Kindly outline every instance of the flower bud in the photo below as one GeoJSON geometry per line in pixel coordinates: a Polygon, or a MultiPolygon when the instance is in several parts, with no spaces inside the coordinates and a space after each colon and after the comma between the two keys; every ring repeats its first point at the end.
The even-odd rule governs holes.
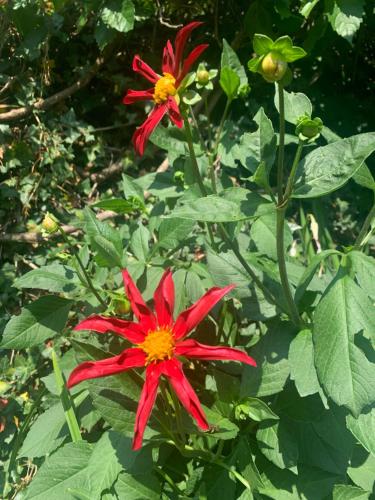
{"type": "Polygon", "coordinates": [[[199,71],[198,69],[196,76],[197,82],[201,85],[206,85],[209,81],[210,76],[208,71],[205,69],[200,69],[199,71]]]}
{"type": "Polygon", "coordinates": [[[48,234],[52,234],[58,231],[59,227],[59,223],[57,219],[51,214],[47,212],[41,225],[43,230],[47,232],[48,234]]]}
{"type": "Polygon", "coordinates": [[[285,74],[288,66],[286,61],[283,58],[278,52],[269,52],[263,59],[261,63],[261,72],[266,81],[271,82],[275,82],[281,80],[285,74]]]}
{"type": "Polygon", "coordinates": [[[124,315],[126,315],[130,313],[131,309],[130,303],[128,299],[124,297],[125,298],[121,298],[113,300],[113,310],[115,314],[124,315]]]}
{"type": "Polygon", "coordinates": [[[323,123],[321,119],[317,117],[317,118],[312,119],[307,116],[302,116],[297,120],[296,133],[301,140],[307,140],[312,141],[318,138],[323,127],[323,123]]]}

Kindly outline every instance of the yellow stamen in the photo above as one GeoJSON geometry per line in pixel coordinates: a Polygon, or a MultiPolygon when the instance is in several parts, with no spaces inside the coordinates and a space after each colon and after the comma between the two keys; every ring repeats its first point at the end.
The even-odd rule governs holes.
{"type": "Polygon", "coordinates": [[[174,340],[172,332],[170,328],[166,327],[162,327],[154,331],[150,331],[147,335],[145,339],[139,346],[147,355],[146,360],[146,365],[154,361],[160,361],[165,359],[169,359],[173,356],[174,346],[174,340]]]}
{"type": "Polygon", "coordinates": [[[177,91],[175,87],[175,78],[171,74],[167,73],[163,73],[164,76],[159,79],[156,83],[154,89],[153,100],[154,98],[155,103],[160,104],[167,101],[168,97],[176,95],[177,91]]]}

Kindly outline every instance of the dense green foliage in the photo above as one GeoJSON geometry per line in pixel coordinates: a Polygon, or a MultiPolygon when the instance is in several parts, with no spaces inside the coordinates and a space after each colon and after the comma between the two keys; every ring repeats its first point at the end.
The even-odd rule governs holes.
{"type": "Polygon", "coordinates": [[[0,1],[0,334],[0,490],[5,498],[65,499],[238,498],[321,499],[373,498],[375,471],[374,258],[375,239],[369,215],[375,194],[373,171],[375,143],[373,62],[375,17],[371,0],[298,0],[208,1],[92,0],[83,2],[28,0],[0,1]],[[236,283],[236,288],[197,329],[197,337],[206,343],[239,346],[257,360],[257,369],[233,363],[211,362],[187,364],[186,374],[197,391],[213,429],[201,434],[186,413],[180,415],[159,395],[141,452],[131,451],[135,412],[140,393],[140,376],[125,374],[87,381],[68,392],[63,381],[78,363],[120,353],[125,346],[117,336],[72,331],[79,320],[96,312],[131,319],[120,272],[126,266],[148,302],[167,266],[174,271],[177,313],[193,303],[210,287],[236,283]],[[208,196],[200,191],[183,129],[161,125],[154,131],[143,158],[136,155],[130,138],[150,109],[149,104],[122,105],[122,98],[128,88],[147,88],[130,67],[136,53],[158,71],[166,39],[173,39],[178,28],[194,19],[204,21],[191,44],[210,43],[202,59],[212,73],[204,84],[191,83],[184,102],[192,105],[200,132],[193,126],[193,147],[208,196]],[[279,115],[283,95],[286,123],[284,187],[297,150],[295,176],[283,204],[275,209],[280,132],[279,115]],[[289,64],[287,90],[262,79],[262,59],[272,50],[289,64]],[[48,211],[55,216],[67,234],[40,231],[48,211]],[[173,444],[177,416],[183,422],[183,443],[173,444]],[[280,265],[285,258],[291,298],[287,294],[280,265]],[[172,435],[165,435],[165,422],[172,435]]]}

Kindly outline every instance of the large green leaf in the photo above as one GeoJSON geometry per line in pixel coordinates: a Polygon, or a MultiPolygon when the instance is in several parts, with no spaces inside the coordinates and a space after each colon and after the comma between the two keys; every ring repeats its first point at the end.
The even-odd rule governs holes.
{"type": "Polygon", "coordinates": [[[351,270],[354,273],[356,280],[365,293],[373,300],[375,300],[375,260],[373,257],[365,255],[363,252],[357,251],[351,251],[348,255],[348,257],[352,267],[351,270]]]}
{"type": "Polygon", "coordinates": [[[117,249],[113,243],[101,235],[95,235],[92,240],[92,245],[93,249],[97,251],[97,260],[99,264],[108,267],[122,267],[122,255],[117,249]]]}
{"type": "MultiPolygon", "coordinates": [[[[255,245],[259,253],[268,257],[274,260],[277,260],[276,242],[276,213],[274,212],[263,215],[255,220],[251,225],[250,234],[252,241],[255,245]]],[[[284,222],[284,243],[286,250],[292,244],[293,238],[288,225],[284,222]]]]}
{"type": "Polygon", "coordinates": [[[14,281],[13,286],[20,288],[33,288],[47,290],[51,292],[65,292],[67,293],[75,290],[81,284],[75,270],[68,266],[56,263],[30,271],[14,281]]]}
{"type": "Polygon", "coordinates": [[[228,99],[232,100],[236,97],[240,83],[240,79],[236,72],[229,67],[226,66],[221,69],[219,82],[228,99]]]}
{"type": "Polygon", "coordinates": [[[188,237],[192,230],[196,222],[182,219],[169,219],[167,220],[163,220],[159,228],[157,247],[162,248],[169,250],[176,247],[188,237]]]}
{"type": "Polygon", "coordinates": [[[21,313],[17,316],[12,317],[5,328],[1,345],[2,348],[15,349],[22,349],[35,346],[54,336],[62,331],[66,323],[71,305],[72,301],[56,296],[51,295],[41,297],[32,303],[22,308],[21,313]]]}
{"type": "Polygon", "coordinates": [[[275,394],[281,392],[285,385],[290,373],[288,355],[290,344],[294,337],[293,326],[288,322],[283,322],[273,321],[269,326],[269,328],[258,343],[251,350],[251,356],[257,361],[257,368],[244,367],[241,384],[241,396],[248,396],[263,397],[275,394]]]}
{"type": "Polygon", "coordinates": [[[61,448],[55,453],[52,456],[48,457],[27,489],[25,498],[36,500],[72,500],[76,499],[75,495],[69,491],[77,489],[85,491],[90,499],[90,486],[87,475],[87,466],[94,446],[84,441],[74,443],[70,443],[61,448]]]}
{"type": "Polygon", "coordinates": [[[258,124],[258,128],[255,132],[249,133],[247,132],[242,135],[240,142],[236,150],[236,159],[240,160],[241,163],[253,173],[255,172],[261,162],[264,162],[268,174],[274,162],[276,150],[276,135],[274,132],[271,120],[266,115],[262,106],[254,117],[254,121],[258,124]]]}
{"type": "Polygon", "coordinates": [[[289,469],[297,474],[298,446],[295,435],[282,419],[281,421],[274,421],[270,422],[264,421],[260,423],[256,436],[260,450],[274,464],[282,469],[289,469]]]}
{"type": "Polygon", "coordinates": [[[241,63],[236,53],[235,52],[225,39],[223,39],[223,49],[221,57],[221,68],[228,67],[236,73],[239,78],[239,92],[243,88],[247,86],[248,80],[245,69],[241,63]]]}
{"type": "Polygon", "coordinates": [[[151,237],[149,230],[141,222],[138,227],[132,234],[130,242],[130,247],[133,253],[139,261],[143,262],[147,262],[147,258],[149,253],[149,241],[151,237]]]}
{"type": "Polygon", "coordinates": [[[104,7],[101,13],[101,18],[104,23],[108,26],[120,32],[125,33],[133,29],[134,23],[134,6],[132,0],[112,0],[106,3],[106,7],[104,7]]]}
{"type": "Polygon", "coordinates": [[[361,414],[358,418],[354,418],[352,415],[348,415],[347,420],[347,424],[349,429],[362,445],[365,449],[369,451],[375,457],[375,406],[371,410],[366,413],[361,414]]]}
{"type": "Polygon", "coordinates": [[[356,485],[368,491],[372,491],[375,483],[375,455],[370,454],[359,445],[357,445],[354,449],[351,459],[350,465],[347,471],[347,474],[356,485]]]}
{"type": "Polygon", "coordinates": [[[367,296],[345,271],[344,269],[340,268],[337,275],[321,299],[316,309],[314,317],[313,338],[315,349],[315,363],[319,379],[327,394],[339,405],[343,405],[350,409],[355,416],[359,415],[364,407],[375,401],[375,365],[369,361],[364,353],[355,342],[355,335],[364,329],[370,332],[375,331],[375,311],[367,296]]]}
{"type": "Polygon", "coordinates": [[[332,500],[368,500],[370,497],[370,492],[367,492],[360,488],[349,485],[344,484],[334,485],[332,500]]]}
{"type": "Polygon", "coordinates": [[[364,162],[369,155],[375,150],[375,133],[363,133],[331,143],[325,146],[317,148],[305,156],[298,165],[297,170],[296,179],[293,197],[300,198],[312,198],[322,196],[338,189],[342,186],[354,175],[364,162]]]}
{"type": "Polygon", "coordinates": [[[131,474],[124,472],[121,473],[118,478],[114,488],[118,498],[126,500],[140,500],[144,499],[151,500],[156,500],[160,498],[160,485],[154,474],[151,471],[143,474],[131,474]]]}
{"type": "Polygon", "coordinates": [[[249,191],[243,188],[229,188],[216,195],[212,195],[205,197],[186,201],[183,205],[176,207],[167,218],[179,218],[197,221],[214,222],[235,222],[261,216],[274,210],[274,205],[266,199],[255,193],[249,191]]]}
{"type": "Polygon", "coordinates": [[[329,6],[328,15],[328,19],[333,29],[341,36],[345,38],[350,42],[351,42],[354,35],[359,28],[365,12],[364,10],[365,0],[329,0],[328,4],[329,6]]]}

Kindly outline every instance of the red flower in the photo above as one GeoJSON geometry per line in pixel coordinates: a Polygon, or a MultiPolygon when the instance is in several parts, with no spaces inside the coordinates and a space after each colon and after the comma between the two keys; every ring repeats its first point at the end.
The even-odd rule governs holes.
{"type": "Polygon", "coordinates": [[[178,106],[179,102],[178,91],[179,86],[193,64],[202,53],[209,46],[206,44],[202,44],[193,49],[184,61],[182,61],[183,52],[188,38],[193,30],[202,24],[201,22],[192,22],[178,31],[175,41],[175,51],[169,39],[164,49],[162,64],[162,70],[163,76],[159,75],[136,55],[133,60],[133,70],[140,73],[155,86],[145,91],[129,90],[123,99],[123,104],[131,104],[138,101],[145,100],[153,100],[156,104],[145,121],[135,132],[132,139],[136,151],[142,156],[144,152],[145,146],[150,135],[160,122],[166,113],[172,122],[180,129],[183,125],[183,121],[178,106]]]}
{"type": "Polygon", "coordinates": [[[165,271],[154,294],[154,305],[155,313],[148,308],[135,284],[125,269],[123,275],[126,293],[131,303],[133,312],[139,321],[138,323],[110,317],[94,316],[84,320],[76,326],[75,330],[90,330],[100,333],[112,332],[125,338],[137,346],[125,349],[120,355],[97,361],[90,361],[82,363],[73,370],[68,381],[69,388],[87,379],[102,377],[119,373],[132,368],[146,367],[145,381],[136,414],[133,450],[141,448],[144,431],[157,395],[159,379],[162,375],[168,378],[182,404],[195,420],[202,430],[208,430],[209,426],[198,398],[183,372],[180,357],[205,360],[234,360],[256,366],[256,362],[243,351],[228,347],[204,345],[193,339],[185,338],[195,328],[221,298],[234,288],[233,284],[224,288],[213,287],[193,305],[181,313],[174,322],[173,318],[174,304],[174,284],[170,270],[165,271]]]}

